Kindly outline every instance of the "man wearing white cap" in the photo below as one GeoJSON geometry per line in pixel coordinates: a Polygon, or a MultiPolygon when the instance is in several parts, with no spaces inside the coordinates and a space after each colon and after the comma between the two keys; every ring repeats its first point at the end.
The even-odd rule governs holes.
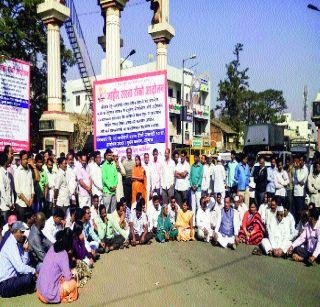
{"type": "Polygon", "coordinates": [[[217,159],[217,165],[214,167],[213,172],[212,179],[214,182],[214,193],[221,193],[223,200],[225,197],[225,186],[226,174],[223,164],[222,166],[222,161],[220,155],[217,159]]]}
{"type": "Polygon", "coordinates": [[[284,210],[283,206],[278,206],[276,210],[276,218],[273,223],[267,225],[268,234],[268,238],[264,238],[261,243],[262,247],[266,254],[272,256],[277,257],[281,257],[286,254],[289,248],[293,244],[290,240],[290,229],[288,223],[285,222],[284,217],[284,210]]]}

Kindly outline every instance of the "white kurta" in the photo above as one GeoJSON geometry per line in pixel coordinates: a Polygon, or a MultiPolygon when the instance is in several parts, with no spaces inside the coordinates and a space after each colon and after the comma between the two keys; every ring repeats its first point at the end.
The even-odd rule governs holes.
{"type": "Polygon", "coordinates": [[[93,162],[94,163],[89,163],[88,168],[89,166],[89,173],[93,183],[92,186],[92,195],[98,195],[100,199],[102,196],[102,173],[101,168],[97,163],[93,162]]]}
{"type": "Polygon", "coordinates": [[[213,230],[211,228],[211,213],[209,209],[206,209],[205,211],[201,208],[197,211],[196,220],[196,224],[198,228],[197,230],[197,234],[200,239],[205,239],[205,241],[209,242],[213,234],[213,230]],[[206,237],[204,233],[204,232],[206,229],[208,233],[206,237]]]}
{"type": "Polygon", "coordinates": [[[208,191],[210,186],[210,177],[211,179],[210,172],[210,168],[208,164],[204,164],[206,165],[203,165],[203,176],[201,188],[202,191],[208,191]]]}
{"type": "Polygon", "coordinates": [[[275,195],[278,196],[285,197],[287,192],[286,193],[286,188],[289,183],[289,178],[287,172],[283,170],[282,172],[279,172],[277,169],[274,174],[274,181],[276,192],[275,190],[275,195]]]}
{"type": "Polygon", "coordinates": [[[222,194],[222,198],[224,198],[225,192],[225,187],[226,173],[223,165],[221,164],[217,164],[213,169],[213,173],[212,178],[214,182],[214,193],[220,193],[222,194]]]}
{"type": "Polygon", "coordinates": [[[267,230],[268,228],[268,238],[264,238],[261,243],[266,253],[273,249],[278,249],[280,248],[285,254],[289,248],[292,244],[291,240],[290,239],[290,231],[289,224],[283,219],[280,223],[276,218],[272,223],[268,225],[267,230]]]}
{"type": "Polygon", "coordinates": [[[320,188],[320,174],[316,175],[313,174],[313,173],[310,173],[309,177],[308,175],[308,186],[310,198],[310,202],[311,202],[315,203],[316,207],[320,207],[320,192],[319,194],[320,188]]]}
{"type": "Polygon", "coordinates": [[[121,162],[119,160],[119,166],[120,172],[118,169],[118,182],[116,190],[116,199],[118,203],[122,197],[124,197],[123,183],[122,179],[126,174],[125,170],[121,162]]]}

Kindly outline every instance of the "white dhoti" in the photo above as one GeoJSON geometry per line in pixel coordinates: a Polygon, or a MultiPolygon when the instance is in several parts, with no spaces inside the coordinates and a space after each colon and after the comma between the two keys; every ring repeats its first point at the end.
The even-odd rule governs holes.
{"type": "Polygon", "coordinates": [[[198,228],[197,233],[197,235],[200,240],[205,240],[203,241],[209,242],[212,237],[213,237],[213,230],[211,229],[208,230],[208,232],[207,236],[205,236],[204,231],[203,229],[198,228]]]}
{"type": "Polygon", "coordinates": [[[271,250],[275,249],[279,249],[279,248],[284,252],[282,253],[286,253],[292,244],[292,242],[288,240],[284,242],[279,246],[277,246],[273,247],[269,239],[268,238],[264,238],[261,242],[262,247],[266,254],[268,254],[271,250]]]}
{"type": "Polygon", "coordinates": [[[228,244],[235,244],[235,236],[230,237],[226,236],[224,236],[219,232],[215,233],[217,234],[217,241],[222,247],[227,248],[228,244]]]}

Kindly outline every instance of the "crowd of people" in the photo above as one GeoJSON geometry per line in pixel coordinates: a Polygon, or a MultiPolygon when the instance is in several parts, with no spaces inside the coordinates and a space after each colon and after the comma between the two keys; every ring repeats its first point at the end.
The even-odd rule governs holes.
{"type": "Polygon", "coordinates": [[[172,152],[167,148],[163,156],[154,148],[151,158],[148,153],[132,157],[132,148],[127,148],[125,157],[120,157],[109,149],[104,152],[103,160],[99,151],[88,154],[84,152],[62,154],[57,159],[49,149],[34,155],[25,151],[19,152],[19,159],[13,160],[14,154],[11,146],[6,146],[0,154],[0,203],[1,219],[0,264],[0,297],[11,297],[34,291],[43,303],[73,302],[78,298],[78,288],[83,287],[92,274],[94,263],[99,260],[101,254],[154,241],[162,243],[175,240],[182,241],[199,240],[220,247],[235,250],[239,244],[254,245],[252,254],[288,258],[311,265],[320,260],[320,226],[319,217],[320,197],[320,159],[317,152],[312,164],[306,165],[304,156],[296,157],[292,162],[289,158],[283,166],[283,161],[272,159],[270,166],[266,167],[264,158],[260,158],[258,166],[249,166],[247,155],[231,153],[231,161],[226,164],[219,157],[215,159],[210,156],[194,156],[194,162],[190,167],[186,150],[172,152]]]}

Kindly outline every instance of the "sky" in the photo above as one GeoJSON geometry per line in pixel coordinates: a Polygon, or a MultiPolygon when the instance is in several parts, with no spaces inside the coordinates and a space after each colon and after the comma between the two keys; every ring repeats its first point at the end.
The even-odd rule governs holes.
{"type": "MultiPolygon", "coordinates": [[[[170,22],[176,33],[169,46],[168,53],[168,64],[178,67],[182,67],[182,59],[196,53],[197,59],[191,64],[199,64],[195,67],[196,73],[209,72],[212,90],[211,106],[215,108],[219,81],[224,79],[226,75],[226,64],[233,60],[233,50],[236,43],[241,43],[245,46],[240,56],[241,68],[249,68],[249,82],[251,90],[260,91],[270,88],[282,90],[288,106],[288,111],[293,114],[294,119],[303,119],[303,95],[304,85],[308,86],[309,115],[311,111],[311,104],[320,88],[320,12],[313,11],[307,8],[307,4],[311,2],[320,7],[320,0],[219,0],[170,0],[170,22]]],[[[121,36],[124,41],[124,46],[121,51],[124,58],[132,49],[136,49],[136,54],[130,58],[136,66],[147,62],[149,53],[156,55],[156,47],[147,30],[153,15],[146,0],[130,0],[121,15],[121,36]]],[[[103,29],[103,21],[97,1],[79,0],[74,0],[86,41],[96,74],[100,74],[101,60],[106,56],[97,42],[97,37],[102,35],[103,29]]],[[[67,79],[78,79],[80,77],[76,66],[68,70],[67,79]]],[[[67,46],[67,39],[64,29],[62,33],[67,46]]]]}

